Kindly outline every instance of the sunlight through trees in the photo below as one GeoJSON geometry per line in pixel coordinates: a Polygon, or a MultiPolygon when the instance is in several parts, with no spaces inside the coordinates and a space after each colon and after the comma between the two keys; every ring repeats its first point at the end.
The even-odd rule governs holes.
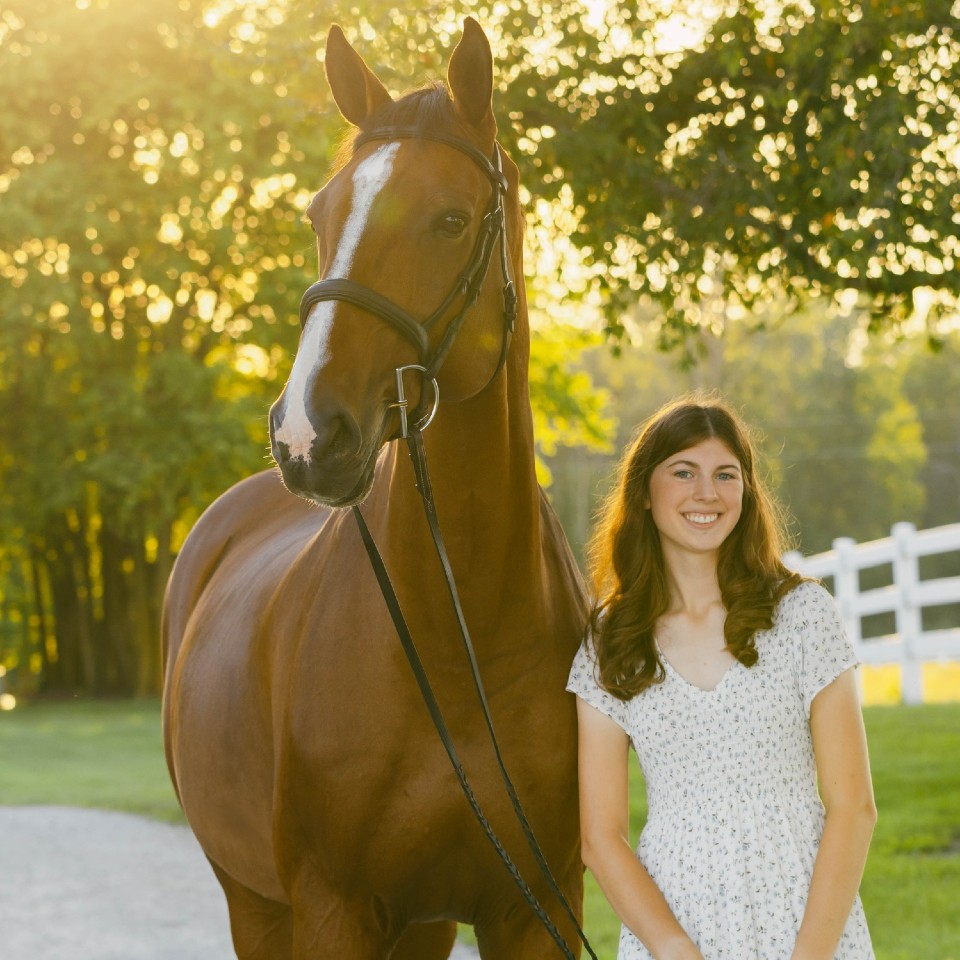
{"type": "MultiPolygon", "coordinates": [[[[531,384],[541,454],[575,444],[601,448],[614,430],[604,399],[576,361],[607,334],[623,339],[639,310],[649,339],[693,359],[727,329],[763,326],[819,296],[868,313],[875,334],[917,324],[932,344],[947,347],[956,321],[960,222],[959,4],[942,0],[775,2],[504,0],[423,3],[194,0],[7,0],[0,18],[0,305],[0,661],[12,682],[65,691],[148,692],[157,690],[159,599],[176,550],[199,511],[235,479],[268,465],[264,415],[287,375],[297,340],[297,302],[316,269],[313,242],[300,218],[336,154],[345,127],[329,98],[322,70],[323,37],[338,21],[395,94],[441,75],[465,13],[481,19],[494,47],[500,139],[521,165],[528,216],[527,283],[535,328],[531,384]]],[[[912,454],[912,478],[924,468],[905,412],[890,400],[888,437],[912,454]]],[[[868,455],[881,464],[886,454],[879,439],[868,455]]]]}

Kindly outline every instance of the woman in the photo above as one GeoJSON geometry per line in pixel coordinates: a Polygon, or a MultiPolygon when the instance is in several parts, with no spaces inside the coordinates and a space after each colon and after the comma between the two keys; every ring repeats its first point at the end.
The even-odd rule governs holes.
{"type": "Polygon", "coordinates": [[[623,924],[618,960],[863,960],[874,956],[857,893],[876,817],[864,731],[853,669],[857,662],[832,599],[824,588],[786,569],[780,559],[783,543],[777,509],[762,486],[748,432],[729,408],[719,401],[687,398],[666,406],[645,423],[625,455],[590,549],[596,599],[589,636],[575,658],[567,688],[578,695],[582,855],[623,924]],[[635,856],[628,841],[627,764],[630,741],[636,750],[646,782],[649,813],[635,856]]]}

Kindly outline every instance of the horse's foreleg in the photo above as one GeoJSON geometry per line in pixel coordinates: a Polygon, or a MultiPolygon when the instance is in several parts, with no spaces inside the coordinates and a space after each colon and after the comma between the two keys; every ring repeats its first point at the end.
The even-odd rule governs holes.
{"type": "Polygon", "coordinates": [[[406,928],[395,948],[389,955],[390,960],[447,960],[456,941],[457,925],[452,921],[441,921],[427,924],[412,924],[406,928]]]}
{"type": "MultiPolygon", "coordinates": [[[[547,957],[560,959],[563,955],[554,940],[537,919],[532,921],[508,922],[475,927],[479,952],[482,960],[542,960],[547,957]]],[[[568,924],[557,920],[556,925],[574,956],[581,957],[581,944],[572,927],[568,930],[568,924]]]]}
{"type": "Polygon", "coordinates": [[[292,960],[386,960],[401,933],[394,924],[385,903],[377,895],[354,898],[345,897],[322,882],[307,884],[300,882],[292,893],[294,921],[292,960]]]}
{"type": "MultiPolygon", "coordinates": [[[[512,905],[479,919],[474,928],[481,960],[540,960],[547,957],[562,957],[561,952],[553,938],[527,903],[517,899],[512,905]]],[[[575,957],[581,957],[581,943],[572,922],[552,895],[538,892],[540,901],[548,911],[557,929],[575,957]]],[[[566,882],[558,876],[558,880],[572,910],[578,918],[582,915],[582,868],[578,866],[566,882]]]]}
{"type": "Polygon", "coordinates": [[[236,881],[215,864],[211,864],[224,891],[228,906],[233,941],[238,960],[291,960],[293,953],[293,933],[292,912],[289,905],[266,899],[236,881]]]}

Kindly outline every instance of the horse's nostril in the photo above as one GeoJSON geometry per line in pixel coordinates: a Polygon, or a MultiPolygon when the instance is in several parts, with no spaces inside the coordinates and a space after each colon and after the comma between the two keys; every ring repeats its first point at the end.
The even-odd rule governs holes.
{"type": "Polygon", "coordinates": [[[280,441],[274,441],[272,451],[274,458],[279,465],[287,462],[290,460],[290,449],[288,445],[280,441]]]}
{"type": "Polygon", "coordinates": [[[360,444],[360,437],[359,430],[352,418],[344,412],[329,417],[323,429],[319,431],[313,450],[315,458],[319,461],[326,459],[339,459],[351,456],[359,450],[360,444]]]}

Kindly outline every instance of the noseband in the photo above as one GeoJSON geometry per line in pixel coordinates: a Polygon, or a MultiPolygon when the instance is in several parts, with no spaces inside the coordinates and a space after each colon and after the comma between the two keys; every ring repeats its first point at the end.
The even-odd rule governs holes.
{"type": "Polygon", "coordinates": [[[396,368],[398,399],[394,406],[400,410],[402,438],[409,436],[407,402],[403,387],[403,373],[408,370],[420,370],[424,382],[431,385],[433,393],[432,409],[425,414],[422,390],[420,407],[414,414],[416,429],[422,430],[431,422],[439,404],[439,391],[435,378],[462,327],[468,311],[477,301],[488,271],[495,245],[499,240],[503,286],[503,331],[499,361],[491,379],[497,375],[504,364],[517,313],[517,296],[510,270],[507,251],[504,200],[508,187],[503,171],[499,144],[494,144],[492,161],[478,149],[462,139],[441,133],[424,132],[412,127],[385,127],[362,133],[355,142],[355,148],[373,141],[416,139],[438,142],[454,148],[468,157],[477,165],[491,183],[492,191],[469,261],[440,305],[422,322],[377,291],[346,278],[322,279],[313,284],[304,292],[300,305],[300,322],[303,327],[313,306],[323,301],[342,301],[358,307],[392,325],[415,346],[420,363],[396,368]],[[447,314],[457,298],[464,298],[460,309],[450,320],[436,347],[431,350],[430,333],[439,320],[447,314]]]}

